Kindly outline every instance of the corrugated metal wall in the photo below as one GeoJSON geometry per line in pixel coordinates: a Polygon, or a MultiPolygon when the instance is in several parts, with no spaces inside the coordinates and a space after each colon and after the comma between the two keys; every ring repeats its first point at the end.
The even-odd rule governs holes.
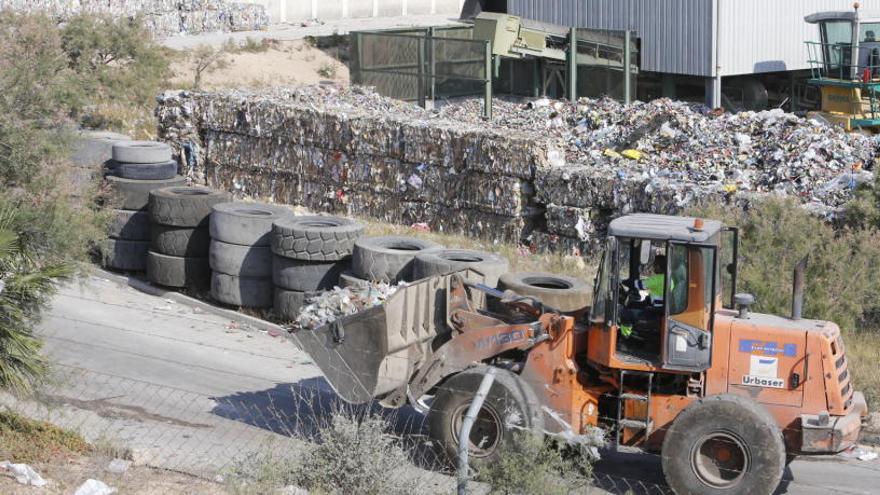
{"type": "Polygon", "coordinates": [[[714,3],[718,2],[718,64],[721,75],[729,75],[805,69],[807,56],[804,41],[816,39],[816,28],[803,22],[804,15],[825,10],[847,10],[852,8],[852,0],[508,0],[508,13],[524,17],[564,25],[603,29],[634,30],[642,40],[641,69],[648,71],[703,76],[713,76],[714,3]]]}

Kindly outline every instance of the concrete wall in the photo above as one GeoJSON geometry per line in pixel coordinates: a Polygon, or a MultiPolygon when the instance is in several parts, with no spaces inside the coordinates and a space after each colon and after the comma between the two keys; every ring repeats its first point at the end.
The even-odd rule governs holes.
{"type": "Polygon", "coordinates": [[[252,3],[261,4],[265,6],[272,22],[293,22],[311,19],[318,19],[324,21],[352,18],[361,18],[435,14],[456,16],[460,13],[464,0],[248,0],[252,3]]]}

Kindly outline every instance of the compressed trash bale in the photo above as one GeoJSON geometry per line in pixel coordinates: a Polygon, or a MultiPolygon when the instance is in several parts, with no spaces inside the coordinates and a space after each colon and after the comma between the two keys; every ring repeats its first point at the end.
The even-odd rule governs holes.
{"type": "Polygon", "coordinates": [[[273,263],[272,276],[274,284],[278,287],[289,290],[298,291],[311,291],[328,290],[338,285],[341,274],[350,268],[350,257],[344,260],[328,262],[318,262],[297,260],[275,255],[273,263]]]}
{"type": "Polygon", "coordinates": [[[227,305],[254,308],[268,308],[273,306],[274,299],[272,278],[258,278],[238,277],[217,272],[212,272],[211,277],[211,294],[212,298],[227,305]]]}
{"type": "Polygon", "coordinates": [[[500,276],[509,270],[509,263],[507,259],[494,253],[461,249],[441,249],[420,254],[415,257],[413,263],[413,279],[418,280],[429,277],[443,275],[453,272],[470,269],[484,276],[481,282],[490,287],[495,287],[500,276]]]}
{"type": "Polygon", "coordinates": [[[442,247],[434,242],[411,237],[399,236],[384,236],[360,238],[355,242],[352,257],[352,271],[358,277],[377,282],[389,282],[408,281],[412,280],[412,262],[416,255],[431,251],[442,249],[442,247]]]}
{"type": "Polygon", "coordinates": [[[213,239],[228,243],[249,246],[270,246],[272,242],[272,225],[277,220],[294,215],[293,211],[284,207],[260,203],[229,202],[216,204],[212,208],[210,220],[210,234],[213,239]]]}
{"type": "Polygon", "coordinates": [[[114,162],[111,166],[113,174],[121,178],[139,180],[161,180],[170,179],[176,176],[178,171],[178,166],[177,162],[173,160],[155,163],[138,163],[114,162]]]}
{"type": "Polygon", "coordinates": [[[341,288],[361,288],[369,286],[371,282],[365,279],[359,278],[349,271],[347,271],[340,274],[337,286],[341,288]]]}
{"type": "Polygon", "coordinates": [[[500,276],[498,284],[498,291],[512,291],[521,296],[530,296],[539,299],[542,303],[565,313],[577,313],[582,311],[590,305],[591,286],[581,279],[551,273],[531,272],[509,272],[500,276]]]}
{"type": "Polygon", "coordinates": [[[278,317],[286,321],[292,321],[298,318],[302,309],[307,303],[307,301],[320,295],[320,292],[310,292],[287,290],[280,288],[275,288],[274,293],[274,301],[273,308],[278,317]]]}
{"type": "Polygon", "coordinates": [[[207,258],[211,239],[207,228],[174,227],[153,223],[151,227],[151,249],[158,253],[173,256],[207,258]]]}
{"type": "Polygon", "coordinates": [[[106,230],[108,237],[119,239],[142,241],[150,241],[151,237],[150,221],[148,212],[142,210],[138,211],[126,210],[111,210],[110,217],[106,230]]]}
{"type": "Polygon", "coordinates": [[[358,222],[345,218],[326,216],[298,216],[281,218],[273,222],[272,251],[279,256],[306,261],[337,261],[345,259],[351,255],[355,241],[362,235],[364,227],[358,222]]]}
{"type": "Polygon", "coordinates": [[[209,253],[210,265],[213,271],[240,277],[269,278],[273,276],[273,255],[269,247],[263,246],[243,246],[211,240],[209,253]]]}
{"type": "Polygon", "coordinates": [[[178,176],[171,179],[159,180],[142,180],[126,179],[114,176],[107,176],[106,180],[109,186],[111,193],[111,203],[122,209],[129,210],[138,210],[147,209],[149,202],[149,195],[150,191],[167,187],[185,185],[186,181],[184,177],[178,176]]]}
{"type": "Polygon", "coordinates": [[[102,243],[101,253],[102,255],[102,266],[106,268],[125,271],[144,271],[147,267],[147,254],[149,249],[150,243],[145,241],[140,241],[120,239],[105,239],[102,243]]]}
{"type": "Polygon", "coordinates": [[[192,187],[172,187],[151,191],[149,203],[151,221],[156,224],[181,227],[208,227],[210,215],[215,204],[227,202],[231,199],[231,194],[227,192],[214,190],[206,187],[196,186],[192,187]]]}
{"type": "Polygon", "coordinates": [[[171,256],[155,252],[150,250],[147,257],[147,276],[150,281],[161,286],[179,288],[205,289],[209,286],[210,276],[210,269],[207,257],[189,257],[171,256]]]}
{"type": "Polygon", "coordinates": [[[121,141],[113,144],[112,153],[112,159],[118,163],[135,164],[148,164],[165,163],[172,160],[172,154],[171,147],[164,143],[149,141],[121,141]]]}

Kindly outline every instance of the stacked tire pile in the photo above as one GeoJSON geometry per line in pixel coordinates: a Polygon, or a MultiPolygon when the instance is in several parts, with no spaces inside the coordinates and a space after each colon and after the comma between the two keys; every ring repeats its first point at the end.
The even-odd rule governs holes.
{"type": "Polygon", "coordinates": [[[112,159],[108,162],[106,172],[106,183],[111,196],[110,203],[113,209],[108,227],[108,238],[102,252],[102,267],[125,271],[144,271],[147,267],[147,254],[150,248],[150,219],[147,211],[150,191],[171,186],[184,186],[185,178],[177,175],[178,164],[171,159],[171,148],[165,143],[143,141],[120,141],[112,145],[112,159]]]}
{"type": "Polygon", "coordinates": [[[211,271],[209,264],[209,248],[210,244],[209,221],[214,205],[228,202],[231,198],[230,193],[203,187],[189,187],[175,186],[152,191],[149,195],[149,211],[151,226],[151,236],[150,249],[147,259],[147,275],[150,282],[167,287],[202,290],[210,287],[211,271]]]}
{"type": "Polygon", "coordinates": [[[507,259],[497,254],[473,250],[459,249],[441,249],[428,251],[415,256],[413,263],[413,279],[418,280],[429,277],[436,276],[469,269],[482,275],[482,284],[495,288],[498,284],[500,277],[509,271],[509,263],[507,259]]]}
{"type": "Polygon", "coordinates": [[[274,299],[274,310],[279,317],[286,320],[295,319],[308,298],[340,285],[340,276],[350,268],[353,249],[364,231],[363,225],[351,219],[327,216],[299,216],[280,219],[273,224],[272,251],[274,255],[272,277],[275,286],[274,299]]]}
{"type": "MultiPolygon", "coordinates": [[[[514,292],[521,296],[528,296],[536,298],[546,305],[559,310],[565,314],[578,315],[584,312],[590,304],[592,289],[588,283],[580,279],[551,273],[535,272],[513,272],[500,275],[497,289],[503,292],[509,290],[514,292]]],[[[490,309],[503,315],[514,316],[514,310],[500,304],[490,304],[490,309]]]]}
{"type": "Polygon", "coordinates": [[[361,238],[353,246],[351,271],[340,275],[340,286],[345,287],[365,286],[371,283],[388,283],[392,284],[404,281],[411,281],[415,279],[414,269],[414,261],[416,256],[442,250],[442,246],[430,241],[406,236],[382,236],[361,238]]]}
{"type": "Polygon", "coordinates": [[[216,301],[232,306],[256,308],[272,308],[274,299],[272,244],[273,223],[294,217],[294,213],[289,209],[273,205],[226,202],[213,206],[210,222],[210,243],[211,295],[216,301]]]}

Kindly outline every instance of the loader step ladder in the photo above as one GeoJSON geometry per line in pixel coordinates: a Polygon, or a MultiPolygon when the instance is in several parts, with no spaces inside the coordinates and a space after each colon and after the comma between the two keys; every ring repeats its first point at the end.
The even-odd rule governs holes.
{"type": "Polygon", "coordinates": [[[619,387],[617,397],[617,412],[615,432],[615,448],[621,447],[621,439],[624,429],[627,428],[639,431],[643,431],[642,443],[646,442],[652,432],[653,424],[651,420],[651,391],[653,379],[653,373],[648,372],[625,370],[620,370],[619,375],[619,387]],[[624,402],[628,400],[645,402],[645,417],[641,418],[625,417],[625,406],[624,402]],[[625,383],[627,375],[631,377],[636,376],[646,378],[647,382],[646,392],[644,394],[628,392],[625,383]]]}

